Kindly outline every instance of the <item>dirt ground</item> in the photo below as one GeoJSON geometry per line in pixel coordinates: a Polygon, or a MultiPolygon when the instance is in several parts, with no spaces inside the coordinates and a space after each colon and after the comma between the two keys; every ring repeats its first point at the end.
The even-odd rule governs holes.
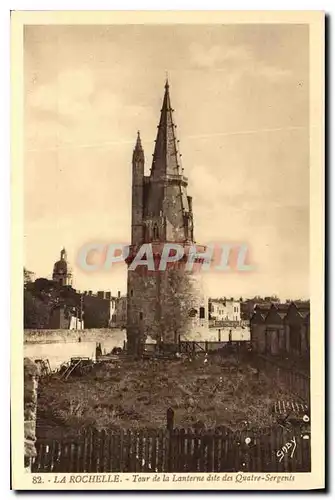
{"type": "Polygon", "coordinates": [[[112,364],[96,364],[90,374],[80,377],[70,377],[67,381],[61,380],[55,375],[39,382],[38,417],[39,436],[45,432],[49,438],[52,434],[71,434],[85,427],[108,428],[164,428],[166,424],[166,411],[170,406],[175,412],[175,426],[187,428],[194,427],[212,428],[226,426],[233,430],[248,428],[257,429],[273,425],[272,405],[278,400],[291,400],[295,397],[288,392],[279,388],[273,380],[264,373],[260,373],[245,360],[239,362],[233,357],[208,356],[206,362],[204,356],[200,356],[196,359],[164,360],[143,360],[137,361],[124,359],[112,364]]]}

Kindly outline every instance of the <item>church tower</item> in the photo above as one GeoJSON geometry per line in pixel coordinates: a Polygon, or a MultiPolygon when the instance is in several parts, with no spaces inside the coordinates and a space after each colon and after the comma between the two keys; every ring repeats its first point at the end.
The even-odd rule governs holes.
{"type": "Polygon", "coordinates": [[[187,251],[195,245],[193,223],[192,198],[187,195],[188,180],[183,171],[173,115],[174,111],[171,105],[169,84],[167,80],[165,89],[150,174],[145,176],[144,169],[145,160],[139,131],[137,137],[132,160],[132,209],[131,248],[128,260],[127,307],[127,335],[129,348],[136,351],[149,335],[158,342],[177,343],[179,336],[189,337],[200,326],[207,326],[208,314],[208,305],[201,284],[201,273],[186,270],[187,251]],[[158,270],[161,253],[165,243],[178,244],[184,248],[185,258],[164,270],[158,270]],[[151,245],[155,262],[155,270],[141,265],[132,270],[131,264],[141,245],[151,245]]]}
{"type": "Polygon", "coordinates": [[[62,248],[60,255],[60,259],[54,264],[52,280],[58,283],[63,286],[72,286],[72,272],[69,265],[67,261],[67,254],[65,248],[62,248]]]}

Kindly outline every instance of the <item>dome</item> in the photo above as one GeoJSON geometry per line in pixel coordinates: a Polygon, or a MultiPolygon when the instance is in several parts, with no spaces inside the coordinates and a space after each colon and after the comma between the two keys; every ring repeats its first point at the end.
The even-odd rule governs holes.
{"type": "Polygon", "coordinates": [[[64,284],[71,284],[71,281],[72,271],[67,261],[67,255],[65,249],[63,248],[60,255],[60,260],[59,260],[54,264],[53,271],[53,278],[55,281],[59,281],[64,284]],[[70,281],[68,281],[68,278],[70,278],[70,281]]]}
{"type": "Polygon", "coordinates": [[[67,274],[68,272],[68,265],[66,261],[64,260],[58,260],[54,265],[54,267],[53,272],[59,274],[67,274]]]}

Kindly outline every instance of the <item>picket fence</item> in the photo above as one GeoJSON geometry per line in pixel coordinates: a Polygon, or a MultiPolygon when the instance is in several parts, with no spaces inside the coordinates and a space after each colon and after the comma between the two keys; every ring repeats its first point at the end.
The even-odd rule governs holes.
{"type": "Polygon", "coordinates": [[[306,472],[310,471],[310,439],[306,439],[299,428],[294,431],[278,426],[268,432],[260,434],[251,431],[235,432],[222,428],[212,431],[179,429],[165,430],[88,430],[82,433],[75,439],[45,439],[36,441],[37,455],[31,470],[36,473],[51,472],[153,472],[306,472]]]}

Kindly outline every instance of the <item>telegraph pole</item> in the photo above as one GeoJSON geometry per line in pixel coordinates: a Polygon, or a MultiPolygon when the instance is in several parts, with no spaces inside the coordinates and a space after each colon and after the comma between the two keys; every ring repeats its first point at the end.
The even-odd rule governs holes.
{"type": "Polygon", "coordinates": [[[84,298],[82,293],[81,292],[80,299],[80,315],[81,329],[83,329],[83,298],[84,298]]]}

